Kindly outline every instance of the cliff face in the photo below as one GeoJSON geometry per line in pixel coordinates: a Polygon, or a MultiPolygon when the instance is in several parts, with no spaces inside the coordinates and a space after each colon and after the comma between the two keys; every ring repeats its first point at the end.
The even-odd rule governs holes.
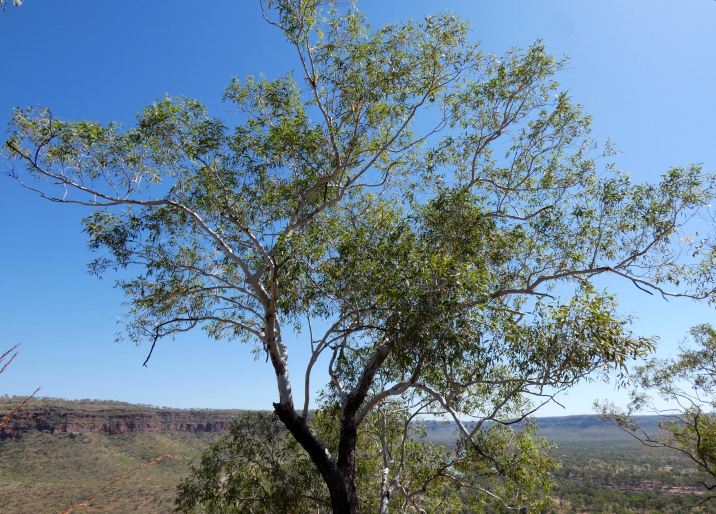
{"type": "MultiPolygon", "coordinates": [[[[78,433],[101,433],[113,435],[131,432],[154,432],[173,431],[197,433],[206,432],[228,432],[231,421],[240,411],[222,410],[187,410],[132,406],[121,404],[104,404],[100,402],[50,402],[41,399],[38,405],[29,404],[25,409],[13,415],[11,419],[0,431],[0,439],[19,436],[32,431],[78,433]]],[[[0,418],[9,410],[0,405],[0,418]]]]}

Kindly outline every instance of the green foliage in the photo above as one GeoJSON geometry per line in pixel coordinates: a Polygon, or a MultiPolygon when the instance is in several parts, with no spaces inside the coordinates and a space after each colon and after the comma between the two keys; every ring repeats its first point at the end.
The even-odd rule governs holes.
{"type": "Polygon", "coordinates": [[[683,348],[675,359],[654,359],[636,369],[630,379],[631,391],[631,401],[625,412],[608,403],[600,405],[602,415],[614,421],[619,426],[647,446],[666,448],[686,455],[703,476],[693,483],[699,485],[709,494],[704,501],[715,498],[710,493],[716,486],[716,420],[713,413],[716,406],[716,330],[713,326],[705,324],[692,328],[691,337],[696,346],[683,348]],[[632,418],[633,413],[650,409],[664,415],[658,431],[647,431],[632,418]],[[667,402],[670,408],[660,409],[654,401],[655,397],[658,402],[667,402]]]}
{"type": "Polygon", "coordinates": [[[545,439],[536,436],[536,425],[529,423],[519,431],[498,424],[480,432],[477,436],[478,444],[462,441],[458,444],[459,452],[465,452],[458,467],[461,477],[463,508],[473,512],[509,512],[514,510],[513,505],[528,506],[533,512],[547,512],[552,504],[551,493],[553,485],[550,474],[556,468],[548,452],[552,448],[545,439]]]}
{"type": "MultiPolygon", "coordinates": [[[[466,416],[507,427],[524,419],[559,392],[596,372],[622,367],[653,348],[653,339],[632,334],[629,319],[618,315],[613,295],[594,286],[598,275],[612,275],[650,293],[715,301],[714,235],[695,241],[680,236],[702,229],[693,222],[715,196],[716,180],[696,166],[670,168],[657,184],[636,184],[609,163],[609,148],[600,150],[590,136],[590,119],[554,79],[563,63],[552,58],[540,42],[497,58],[469,41],[469,26],[449,13],[373,29],[354,7],[316,0],[277,0],[268,2],[265,19],[284,33],[301,71],[276,77],[251,76],[232,80],[224,96],[240,113],[233,125],[210,115],[200,101],[167,97],[142,110],[133,128],[54,119],[49,110],[16,109],[5,151],[17,165],[11,174],[20,184],[55,202],[81,204],[96,210],[84,221],[90,247],[99,254],[89,267],[98,274],[119,269],[129,308],[127,334],[132,341],[153,343],[180,332],[202,328],[211,339],[249,341],[257,356],[265,355],[276,377],[279,398],[275,409],[328,481],[340,476],[346,501],[357,504],[351,483],[367,457],[356,458],[353,434],[393,401],[414,414],[430,412],[454,419],[466,443],[452,458],[479,474],[501,503],[512,508],[541,508],[537,493],[548,481],[544,445],[506,430],[472,431],[459,420],[466,416]],[[312,351],[303,388],[310,396],[312,366],[325,363],[330,379],[320,388],[320,411],[332,413],[333,431],[304,430],[310,398],[300,410],[294,404],[286,335],[290,326],[312,351]],[[323,334],[313,334],[312,326],[327,328],[323,334]],[[528,472],[524,458],[536,465],[528,472]]],[[[366,506],[391,493],[411,498],[405,482],[410,463],[388,464],[388,484],[357,487],[366,506]]],[[[417,463],[429,449],[417,447],[411,458],[417,463]]]]}
{"type": "MultiPolygon", "coordinates": [[[[517,433],[503,427],[492,427],[481,434],[484,450],[498,456],[503,473],[497,473],[483,455],[475,455],[473,445],[460,444],[457,452],[431,441],[429,432],[417,425],[407,432],[410,415],[392,405],[380,409],[364,422],[357,446],[358,455],[357,482],[363,512],[380,512],[381,499],[386,502],[386,512],[434,512],[439,509],[456,513],[463,509],[478,511],[510,512],[510,507],[499,498],[513,498],[542,512],[550,505],[551,483],[541,471],[552,468],[546,452],[549,448],[544,440],[536,437],[534,424],[517,433]],[[386,483],[395,478],[389,468],[401,460],[401,493],[379,497],[375,491],[386,491],[386,483]]],[[[178,488],[177,510],[183,512],[267,512],[312,512],[327,508],[330,504],[326,489],[307,455],[273,415],[262,413],[248,413],[235,419],[229,434],[212,445],[178,488]]],[[[328,443],[330,451],[335,451],[338,443],[336,410],[316,412],[312,417],[311,425],[328,443]]]]}
{"type": "Polygon", "coordinates": [[[262,512],[290,513],[295,512],[310,512],[323,507],[327,501],[326,491],[308,457],[295,440],[290,438],[277,419],[267,413],[248,413],[235,419],[228,434],[213,444],[204,454],[198,466],[192,466],[192,474],[179,485],[176,508],[183,512],[237,513],[262,512]]]}

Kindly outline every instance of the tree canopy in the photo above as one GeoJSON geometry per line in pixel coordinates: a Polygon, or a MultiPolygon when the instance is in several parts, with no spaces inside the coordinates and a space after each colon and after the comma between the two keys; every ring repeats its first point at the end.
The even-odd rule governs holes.
{"type": "Polygon", "coordinates": [[[590,119],[554,79],[563,64],[549,55],[541,43],[497,57],[471,43],[468,24],[447,13],[373,29],[355,8],[317,0],[276,0],[265,5],[264,18],[282,32],[296,56],[299,71],[276,77],[251,76],[232,80],[223,96],[240,114],[234,125],[211,115],[198,100],[166,97],[141,110],[134,127],[55,119],[48,109],[16,109],[5,149],[16,165],[11,176],[25,187],[53,202],[85,205],[94,211],[84,220],[91,248],[99,252],[89,267],[96,274],[123,269],[119,283],[129,301],[129,338],[152,343],[177,333],[202,328],[212,339],[245,341],[269,361],[278,385],[274,412],[324,480],[333,512],[358,512],[360,505],[387,505],[402,497],[401,509],[419,511],[431,488],[413,490],[404,482],[411,459],[386,459],[378,487],[361,490],[359,442],[375,413],[392,405],[413,420],[424,414],[445,416],[457,423],[461,440],[433,471],[433,480],[458,482],[472,475],[461,501],[490,503],[501,509],[526,508],[541,501],[534,491],[547,469],[539,443],[510,430],[562,390],[594,372],[616,368],[652,349],[653,340],[631,333],[629,318],[618,315],[614,296],[594,283],[601,274],[624,280],[647,293],[715,301],[716,272],[713,234],[691,243],[681,236],[713,198],[716,181],[697,166],[669,168],[657,183],[636,184],[609,163],[610,151],[590,138],[590,119]],[[326,365],[329,377],[316,404],[332,416],[334,432],[320,431],[311,417],[312,370],[326,365]],[[312,356],[298,384],[288,371],[289,348],[308,345],[312,356]],[[302,406],[294,401],[294,387],[304,390],[302,406]]]}

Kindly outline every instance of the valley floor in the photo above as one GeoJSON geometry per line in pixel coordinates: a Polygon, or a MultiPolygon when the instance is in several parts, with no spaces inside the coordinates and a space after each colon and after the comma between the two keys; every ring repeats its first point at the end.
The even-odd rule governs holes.
{"type": "MultiPolygon", "coordinates": [[[[176,485],[189,471],[189,463],[221,435],[220,431],[157,430],[156,419],[182,419],[184,429],[188,418],[206,427],[207,422],[226,421],[229,411],[175,411],[115,403],[39,400],[34,407],[40,413],[15,422],[16,434],[0,437],[0,512],[10,514],[58,514],[73,506],[83,505],[75,512],[92,513],[168,513],[173,510],[176,485]],[[117,426],[117,420],[125,415],[132,419],[150,419],[150,431],[134,430],[121,433],[67,430],[67,419],[94,419],[86,428],[117,426]],[[168,458],[160,462],[142,467],[143,462],[162,456],[168,458]],[[52,432],[50,420],[63,428],[52,432]]],[[[620,514],[635,513],[716,513],[716,501],[698,505],[705,497],[698,492],[698,476],[688,461],[680,455],[660,449],[643,447],[616,428],[592,416],[537,419],[541,434],[555,443],[554,456],[561,465],[556,477],[558,485],[554,494],[554,514],[601,512],[620,514]]],[[[449,444],[455,434],[451,426],[429,422],[428,429],[429,437],[438,443],[449,444]]]]}

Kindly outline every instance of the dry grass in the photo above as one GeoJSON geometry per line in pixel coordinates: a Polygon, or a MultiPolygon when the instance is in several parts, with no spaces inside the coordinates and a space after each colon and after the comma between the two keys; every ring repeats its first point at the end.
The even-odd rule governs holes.
{"type": "Polygon", "coordinates": [[[64,509],[60,514],[69,514],[81,508],[89,508],[99,495],[110,489],[117,483],[127,480],[140,470],[168,460],[177,460],[179,457],[172,455],[162,455],[150,459],[132,468],[126,472],[114,478],[99,488],[89,497],[64,509]]]}
{"type": "MultiPolygon", "coordinates": [[[[102,500],[98,501],[99,497],[111,492],[119,483],[128,481],[143,469],[153,466],[162,462],[179,459],[177,455],[164,454],[146,460],[108,481],[97,488],[84,499],[73,504],[61,511],[61,514],[69,514],[77,510],[98,507],[97,502],[101,508],[102,500]]],[[[13,404],[10,409],[0,420],[0,431],[32,400],[41,388],[37,388],[32,394],[13,404]]],[[[12,347],[0,355],[0,374],[2,374],[15,359],[18,355],[19,344],[12,347]]],[[[28,494],[28,488],[23,486],[30,484],[17,483],[21,487],[16,492],[23,496],[26,500],[23,504],[31,509],[35,508],[29,505],[32,496],[28,494]]],[[[0,469],[9,463],[3,459],[0,463],[0,469]]],[[[13,486],[10,482],[5,486],[13,486]]]]}
{"type": "Polygon", "coordinates": [[[87,513],[109,513],[168,514],[173,511],[177,483],[189,473],[188,461],[195,459],[222,434],[210,433],[195,434],[184,432],[135,432],[117,435],[90,433],[51,433],[47,431],[35,431],[24,434],[18,438],[7,438],[0,441],[0,513],[26,514],[59,513],[71,506],[77,507],[72,514],[87,513]],[[148,464],[157,455],[170,455],[179,458],[148,464]]]}

